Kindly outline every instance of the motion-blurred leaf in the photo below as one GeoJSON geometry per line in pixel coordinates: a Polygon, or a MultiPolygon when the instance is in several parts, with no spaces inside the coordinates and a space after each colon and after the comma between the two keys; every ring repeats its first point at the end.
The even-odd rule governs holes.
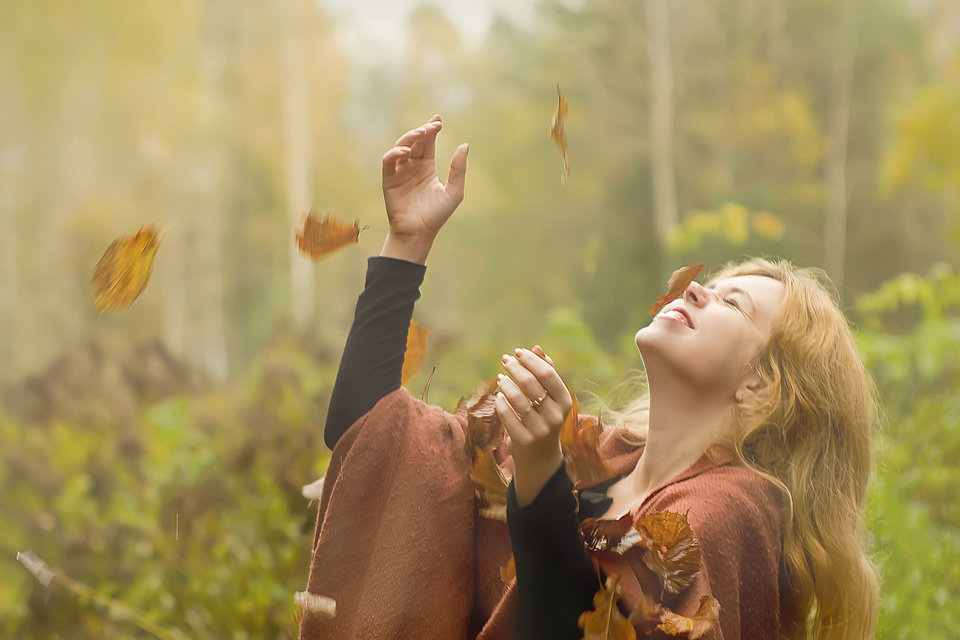
{"type": "Polygon", "coordinates": [[[668,635],[689,640],[697,640],[710,630],[718,623],[720,607],[719,602],[711,596],[703,595],[698,610],[692,618],[681,616],[665,608],[661,611],[661,621],[657,627],[661,631],[668,635]]]}
{"type": "Polygon", "coordinates": [[[298,250],[316,260],[345,246],[357,243],[361,228],[358,221],[354,222],[352,226],[337,220],[328,214],[321,220],[317,219],[312,210],[305,217],[302,228],[298,230],[295,237],[298,250]]]}
{"type": "Polygon", "coordinates": [[[567,141],[564,130],[565,120],[568,110],[568,104],[566,99],[558,85],[557,89],[558,99],[558,105],[551,122],[549,132],[549,136],[557,145],[561,151],[563,162],[563,171],[561,177],[561,182],[564,183],[569,176],[570,170],[567,153],[567,141]]]}
{"type": "Polygon", "coordinates": [[[401,374],[401,384],[404,384],[419,372],[421,366],[426,354],[426,341],[429,333],[429,329],[424,328],[411,319],[408,331],[405,354],[401,374]]]}
{"type": "Polygon", "coordinates": [[[618,588],[619,576],[612,574],[607,577],[605,585],[598,590],[593,599],[594,609],[581,614],[578,620],[578,624],[583,631],[583,640],[636,640],[636,632],[633,626],[620,612],[616,604],[619,597],[618,588]]]}
{"type": "Polygon", "coordinates": [[[653,316],[667,304],[681,295],[702,269],[704,265],[702,264],[692,264],[679,268],[672,273],[668,281],[668,292],[660,296],[650,309],[650,315],[653,316]]]}
{"type": "Polygon", "coordinates": [[[155,228],[148,226],[141,228],[135,235],[114,239],[96,265],[91,282],[96,292],[96,306],[99,313],[110,310],[121,310],[129,307],[147,286],[151,274],[153,261],[160,242],[159,233],[155,228]]]}

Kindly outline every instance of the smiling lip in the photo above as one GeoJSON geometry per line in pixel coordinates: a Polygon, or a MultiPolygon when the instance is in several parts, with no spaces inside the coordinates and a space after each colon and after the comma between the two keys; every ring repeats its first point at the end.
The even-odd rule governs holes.
{"type": "Polygon", "coordinates": [[[688,312],[683,308],[678,306],[661,313],[660,315],[666,319],[670,319],[681,323],[691,329],[695,328],[693,321],[688,312]],[[670,316],[673,311],[683,316],[685,322],[670,316]]]}

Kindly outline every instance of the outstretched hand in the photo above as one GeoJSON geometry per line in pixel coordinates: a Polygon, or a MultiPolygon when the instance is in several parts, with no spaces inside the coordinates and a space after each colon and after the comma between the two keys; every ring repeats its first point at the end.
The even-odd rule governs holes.
{"type": "Polygon", "coordinates": [[[442,119],[436,114],[427,123],[406,133],[398,139],[393,147],[384,154],[382,161],[382,185],[385,204],[390,228],[380,255],[420,263],[424,263],[437,233],[463,199],[468,145],[462,143],[454,152],[446,184],[441,183],[437,174],[435,157],[436,137],[442,127],[442,119]]]}

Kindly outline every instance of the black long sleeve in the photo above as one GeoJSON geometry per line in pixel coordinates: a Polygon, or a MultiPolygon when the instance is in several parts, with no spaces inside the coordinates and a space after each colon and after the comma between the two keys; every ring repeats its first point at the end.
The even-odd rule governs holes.
{"type": "Polygon", "coordinates": [[[581,613],[592,608],[592,600],[599,584],[580,536],[576,501],[571,481],[562,464],[532,502],[522,509],[518,506],[513,482],[509,487],[507,497],[507,519],[516,568],[518,605],[518,629],[523,640],[578,640],[582,637],[577,622],[581,613]]]}
{"type": "Polygon", "coordinates": [[[352,325],[344,349],[331,397],[324,433],[325,444],[332,449],[343,434],[357,419],[372,408],[381,398],[400,387],[407,334],[415,302],[420,296],[419,288],[422,283],[426,267],[420,264],[384,257],[371,257],[368,262],[365,286],[358,300],[352,325]]]}

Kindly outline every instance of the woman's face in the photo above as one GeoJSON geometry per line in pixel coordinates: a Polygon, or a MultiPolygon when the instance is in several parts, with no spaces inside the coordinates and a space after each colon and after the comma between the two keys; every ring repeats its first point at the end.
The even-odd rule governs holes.
{"type": "Polygon", "coordinates": [[[705,287],[695,282],[689,285],[681,298],[665,306],[647,326],[638,331],[635,338],[649,376],[656,376],[658,368],[667,367],[695,385],[723,393],[734,393],[750,369],[748,365],[770,338],[773,324],[783,303],[784,285],[776,279],[755,275],[742,275],[719,280],[705,287]]]}

